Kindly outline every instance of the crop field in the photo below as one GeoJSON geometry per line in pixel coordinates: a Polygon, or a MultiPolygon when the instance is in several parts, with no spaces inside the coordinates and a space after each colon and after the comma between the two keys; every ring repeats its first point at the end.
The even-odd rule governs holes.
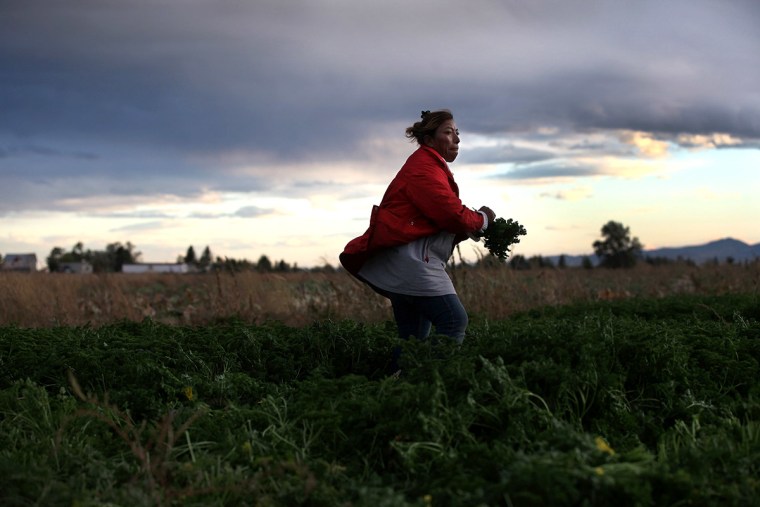
{"type": "MultiPolygon", "coordinates": [[[[181,274],[149,274],[141,275],[117,273],[96,275],[0,273],[0,325],[31,327],[102,325],[125,320],[139,322],[146,318],[165,324],[194,325],[213,324],[220,319],[235,318],[251,324],[275,321],[294,327],[322,321],[350,319],[367,323],[381,323],[393,317],[387,301],[344,272],[235,273],[181,274]]],[[[760,289],[760,261],[748,264],[727,264],[704,266],[673,264],[661,266],[640,265],[633,269],[546,269],[514,270],[506,268],[459,268],[450,270],[459,295],[470,315],[499,319],[535,308],[576,303],[625,299],[633,297],[658,298],[673,295],[714,295],[738,293],[757,293],[760,289]]]]}
{"type": "Polygon", "coordinates": [[[454,275],[472,320],[461,347],[437,336],[423,342],[398,340],[388,308],[341,273],[273,277],[257,276],[169,278],[5,276],[0,310],[0,505],[396,506],[757,505],[760,494],[760,300],[757,265],[647,268],[628,270],[462,271],[454,275]],[[28,313],[36,289],[49,307],[30,322],[28,313]],[[388,371],[392,348],[403,347],[401,375],[388,371]],[[131,308],[137,294],[147,314],[118,315],[118,307],[131,308]],[[276,291],[280,307],[262,299],[276,291]]]}

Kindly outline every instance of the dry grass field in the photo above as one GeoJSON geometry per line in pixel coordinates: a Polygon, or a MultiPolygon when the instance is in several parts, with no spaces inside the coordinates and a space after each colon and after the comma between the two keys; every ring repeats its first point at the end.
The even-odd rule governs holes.
{"type": "MultiPolygon", "coordinates": [[[[122,320],[140,321],[150,318],[163,323],[196,326],[234,317],[252,324],[276,320],[293,327],[325,319],[352,319],[365,322],[381,322],[392,318],[388,302],[343,272],[327,273],[246,273],[174,274],[109,274],[95,275],[0,273],[0,325],[16,325],[24,327],[103,325],[122,320]]],[[[760,290],[760,261],[748,264],[694,266],[675,264],[660,266],[640,265],[632,269],[534,269],[518,271],[503,267],[453,269],[452,276],[461,298],[472,316],[499,320],[516,312],[552,305],[635,297],[660,297],[677,294],[721,294],[734,293],[757,294],[760,290]]]]}

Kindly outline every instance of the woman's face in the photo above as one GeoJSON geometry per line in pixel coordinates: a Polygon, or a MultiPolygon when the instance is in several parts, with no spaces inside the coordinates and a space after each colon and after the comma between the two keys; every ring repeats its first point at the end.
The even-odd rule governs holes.
{"type": "Polygon", "coordinates": [[[447,120],[440,125],[436,130],[434,136],[428,136],[426,139],[426,145],[434,149],[448,162],[453,162],[456,158],[458,154],[458,147],[460,140],[458,130],[453,120],[447,120]]]}

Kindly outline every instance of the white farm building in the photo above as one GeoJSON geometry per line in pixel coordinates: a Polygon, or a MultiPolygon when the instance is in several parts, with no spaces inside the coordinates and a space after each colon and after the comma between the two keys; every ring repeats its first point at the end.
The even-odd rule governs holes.
{"type": "Polygon", "coordinates": [[[140,274],[147,273],[180,273],[182,274],[191,272],[191,269],[189,265],[185,263],[137,263],[133,264],[124,264],[122,267],[122,273],[140,274]]]}
{"type": "Polygon", "coordinates": [[[11,254],[13,253],[5,255],[0,264],[0,270],[4,271],[37,272],[37,259],[36,254],[11,254]]]}

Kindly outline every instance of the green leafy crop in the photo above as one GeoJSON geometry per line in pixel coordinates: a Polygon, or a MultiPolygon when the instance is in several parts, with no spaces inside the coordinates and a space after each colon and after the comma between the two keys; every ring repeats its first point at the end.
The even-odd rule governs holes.
{"type": "Polygon", "coordinates": [[[509,255],[511,245],[515,244],[520,242],[519,236],[527,235],[526,229],[517,222],[510,219],[496,218],[492,224],[486,229],[484,236],[484,243],[489,252],[500,260],[505,261],[509,255]]]}
{"type": "Polygon", "coordinates": [[[338,505],[416,507],[436,505],[604,506],[663,505],[757,505],[760,481],[760,298],[754,293],[711,296],[694,294],[550,306],[502,319],[476,319],[462,345],[445,339],[401,340],[392,325],[327,320],[303,327],[289,327],[275,321],[258,325],[231,318],[205,327],[168,326],[148,320],[101,326],[34,328],[0,326],[0,505],[149,505],[195,507],[234,505],[338,505]],[[401,377],[388,376],[391,354],[395,346],[403,347],[401,377]]]}

